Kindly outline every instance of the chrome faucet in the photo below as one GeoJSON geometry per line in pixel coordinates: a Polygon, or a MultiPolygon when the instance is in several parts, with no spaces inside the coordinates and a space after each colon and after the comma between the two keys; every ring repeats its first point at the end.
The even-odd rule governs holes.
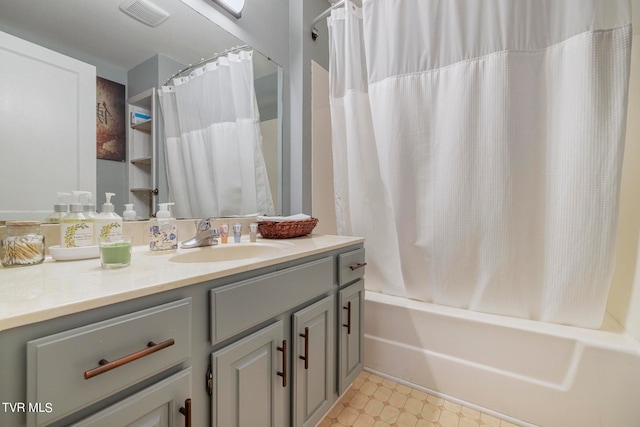
{"type": "Polygon", "coordinates": [[[214,218],[206,218],[196,222],[196,235],[192,238],[181,243],[181,247],[186,249],[191,248],[216,245],[219,243],[218,242],[217,238],[220,237],[220,229],[212,227],[212,222],[214,218]]]}

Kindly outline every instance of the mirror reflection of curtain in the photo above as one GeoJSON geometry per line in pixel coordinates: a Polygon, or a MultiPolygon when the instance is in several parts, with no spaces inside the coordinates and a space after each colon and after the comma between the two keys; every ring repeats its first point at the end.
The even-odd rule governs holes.
{"type": "Polygon", "coordinates": [[[197,218],[216,216],[243,215],[257,213],[274,214],[274,207],[263,155],[259,115],[254,87],[252,52],[243,51],[235,54],[230,54],[193,71],[189,76],[175,79],[172,86],[164,86],[158,91],[164,120],[165,132],[165,151],[170,197],[175,203],[173,211],[176,217],[197,218]]]}

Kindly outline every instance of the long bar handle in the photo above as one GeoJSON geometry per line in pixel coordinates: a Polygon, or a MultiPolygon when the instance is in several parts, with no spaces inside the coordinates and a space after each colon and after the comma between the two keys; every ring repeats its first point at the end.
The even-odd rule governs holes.
{"type": "Polygon", "coordinates": [[[300,333],[299,336],[305,339],[304,354],[304,356],[299,356],[299,359],[304,360],[305,371],[306,370],[308,370],[309,366],[309,328],[305,326],[305,331],[304,333],[300,333]]]}
{"type": "Polygon", "coordinates": [[[185,427],[191,427],[192,423],[191,422],[192,415],[191,406],[191,399],[189,398],[185,400],[185,404],[184,407],[179,407],[179,412],[185,416],[185,427]]]}
{"type": "Polygon", "coordinates": [[[344,306],[343,309],[347,310],[347,324],[343,324],[342,326],[347,328],[347,334],[350,335],[351,331],[351,301],[347,301],[347,306],[344,306]]]}
{"type": "Polygon", "coordinates": [[[143,349],[131,354],[110,362],[105,359],[102,359],[98,362],[100,366],[97,367],[84,372],[84,378],[88,380],[89,379],[96,376],[129,363],[147,356],[175,344],[175,340],[173,338],[157,344],[153,342],[149,342],[146,349],[143,349]]]}
{"type": "Polygon", "coordinates": [[[365,262],[361,263],[360,263],[353,265],[352,265],[348,267],[353,271],[364,267],[368,264],[365,262]]]}
{"type": "Polygon", "coordinates": [[[282,386],[285,387],[287,386],[287,341],[283,339],[282,345],[281,347],[277,347],[277,350],[282,352],[283,354],[283,359],[282,357],[283,362],[282,366],[283,366],[282,372],[277,372],[277,375],[282,377],[282,386]]]}

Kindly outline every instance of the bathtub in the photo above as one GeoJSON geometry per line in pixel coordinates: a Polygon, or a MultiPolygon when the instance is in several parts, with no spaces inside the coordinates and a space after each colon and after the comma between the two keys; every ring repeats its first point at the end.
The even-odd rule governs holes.
{"type": "Polygon", "coordinates": [[[592,330],[480,313],[410,300],[367,291],[365,298],[365,365],[368,369],[436,394],[504,418],[518,424],[551,427],[573,427],[601,426],[629,427],[640,426],[640,343],[627,333],[608,315],[601,330],[592,330]]]}

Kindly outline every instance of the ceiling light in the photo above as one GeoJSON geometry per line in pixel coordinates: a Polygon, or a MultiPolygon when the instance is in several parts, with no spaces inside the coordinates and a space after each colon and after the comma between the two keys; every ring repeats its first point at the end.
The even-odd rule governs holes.
{"type": "Polygon", "coordinates": [[[241,12],[243,9],[245,4],[245,0],[180,0],[185,4],[212,21],[216,23],[216,14],[219,13],[216,9],[212,7],[210,3],[212,2],[220,6],[227,12],[237,18],[241,18],[241,12]]]}
{"type": "Polygon", "coordinates": [[[212,1],[220,6],[235,17],[240,19],[241,15],[241,11],[243,10],[245,4],[245,0],[214,0],[212,1]]]}

